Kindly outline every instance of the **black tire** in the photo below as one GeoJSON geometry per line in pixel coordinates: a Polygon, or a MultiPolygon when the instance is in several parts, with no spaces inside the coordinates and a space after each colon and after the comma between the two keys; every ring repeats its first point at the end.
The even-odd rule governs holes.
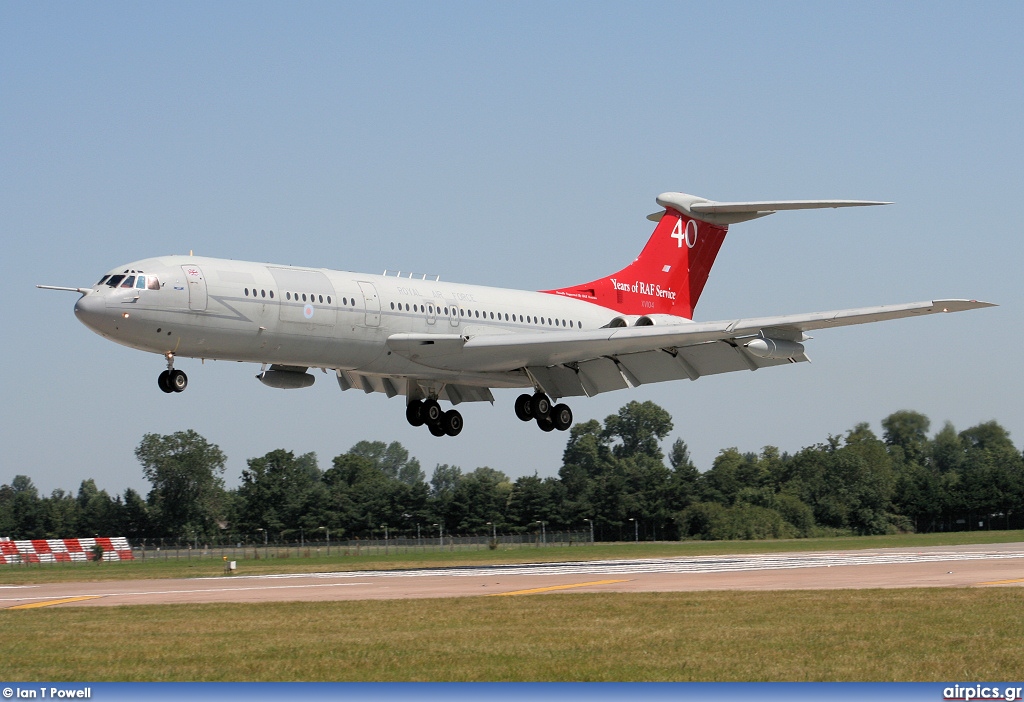
{"type": "Polygon", "coordinates": [[[527,422],[532,419],[531,404],[532,396],[528,394],[522,394],[515,400],[515,415],[522,421],[527,422]]]}
{"type": "Polygon", "coordinates": [[[457,436],[462,430],[464,425],[462,415],[458,411],[453,409],[445,413],[442,419],[441,425],[446,435],[453,437],[457,436]]]}
{"type": "Polygon", "coordinates": [[[537,419],[549,416],[551,409],[550,399],[543,392],[538,392],[531,397],[531,413],[532,417],[537,419]]]}
{"type": "Polygon", "coordinates": [[[439,437],[446,435],[444,428],[437,424],[427,424],[429,432],[434,436],[439,437]]]}
{"type": "Polygon", "coordinates": [[[423,402],[422,413],[425,422],[429,425],[438,425],[440,422],[444,414],[437,401],[433,399],[428,399],[423,402]]]}
{"type": "Polygon", "coordinates": [[[169,372],[168,385],[172,388],[173,392],[179,393],[184,391],[186,389],[188,382],[187,376],[183,371],[176,369],[169,372]]]}
{"type": "Polygon", "coordinates": [[[550,432],[555,429],[555,425],[553,421],[550,416],[545,417],[537,417],[537,423],[540,429],[545,432],[550,432]]]}
{"type": "Polygon", "coordinates": [[[170,384],[169,379],[169,371],[165,370],[159,374],[158,379],[158,385],[161,391],[165,393],[172,393],[173,389],[170,384]]]}
{"type": "Polygon", "coordinates": [[[567,430],[573,424],[573,415],[571,410],[566,404],[559,404],[551,409],[551,419],[556,430],[563,431],[567,430]]]}
{"type": "Polygon", "coordinates": [[[423,409],[423,400],[413,400],[407,405],[406,412],[406,418],[410,425],[417,427],[421,426],[426,422],[423,409]]]}

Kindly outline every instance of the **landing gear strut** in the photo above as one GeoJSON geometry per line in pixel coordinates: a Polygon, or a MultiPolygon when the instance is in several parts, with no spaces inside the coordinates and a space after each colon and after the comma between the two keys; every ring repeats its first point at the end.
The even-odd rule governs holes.
{"type": "Polygon", "coordinates": [[[518,397],[515,403],[515,414],[521,421],[528,421],[535,420],[542,431],[549,432],[555,429],[566,431],[573,424],[573,417],[571,409],[566,404],[559,404],[552,406],[549,398],[542,391],[538,391],[533,395],[523,394],[518,397]]]}
{"type": "Polygon", "coordinates": [[[453,409],[446,412],[442,410],[438,402],[434,398],[423,400],[413,400],[407,404],[406,415],[407,421],[413,426],[421,426],[425,424],[432,435],[437,436],[457,436],[462,430],[464,424],[461,413],[453,409]]]}
{"type": "Polygon", "coordinates": [[[188,383],[187,375],[182,371],[173,368],[174,355],[169,352],[166,354],[167,362],[167,370],[161,372],[158,378],[158,386],[164,393],[180,392],[184,391],[188,383]]]}

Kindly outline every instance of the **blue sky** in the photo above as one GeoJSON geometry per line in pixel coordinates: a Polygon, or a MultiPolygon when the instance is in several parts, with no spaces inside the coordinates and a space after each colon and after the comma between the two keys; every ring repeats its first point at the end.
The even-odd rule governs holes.
{"type": "Polygon", "coordinates": [[[322,468],[360,439],[400,441],[431,471],[436,463],[493,467],[512,475],[556,475],[567,434],[543,434],[512,415],[513,392],[497,392],[497,404],[462,406],[467,428],[459,438],[438,440],[405,424],[401,400],[340,391],[328,375],[305,391],[274,391],[254,381],[257,366],[181,360],[191,384],[184,394],[167,397],[155,386],[162,359],[104,341],[73,319],[74,294],[36,290],[34,284],[89,285],[115,265],[154,255],[183,253],[370,272],[389,268],[441,274],[441,279],[542,290],[594,279],[630,262],[648,239],[656,194],[673,189],[719,200],[837,198],[892,200],[887,208],[786,213],[732,227],[695,316],[707,320],[957,297],[997,301],[999,309],[819,332],[807,348],[813,363],[628,390],[570,402],[578,420],[602,419],[630,400],[653,400],[668,409],[703,470],[724,446],[754,451],[769,443],[791,452],[868,421],[907,407],[962,429],[995,418],[1023,442],[1019,263],[1024,101],[1023,6],[1018,3],[433,3],[102,3],[3,3],[0,8],[0,218],[4,247],[0,403],[0,484],[27,473],[41,490],[72,489],[91,476],[106,490],[148,489],[132,451],[144,433],[195,429],[228,453],[227,483],[235,484],[246,459],[277,448],[318,453],[322,468]]]}

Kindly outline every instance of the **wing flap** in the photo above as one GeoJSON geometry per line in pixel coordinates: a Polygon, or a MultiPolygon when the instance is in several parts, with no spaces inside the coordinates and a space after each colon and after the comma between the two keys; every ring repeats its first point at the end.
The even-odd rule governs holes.
{"type": "Polygon", "coordinates": [[[577,372],[570,368],[561,365],[550,367],[531,367],[527,369],[532,377],[548,395],[554,398],[582,396],[589,394],[577,372]]]}

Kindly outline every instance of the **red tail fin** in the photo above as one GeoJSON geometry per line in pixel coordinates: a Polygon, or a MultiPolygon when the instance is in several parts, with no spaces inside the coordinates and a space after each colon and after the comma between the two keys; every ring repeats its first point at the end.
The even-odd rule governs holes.
{"type": "Polygon", "coordinates": [[[727,232],[728,225],[717,225],[697,220],[669,206],[658,223],[649,241],[635,261],[617,273],[588,283],[545,292],[577,298],[629,315],[670,314],[690,319],[727,232]]]}

